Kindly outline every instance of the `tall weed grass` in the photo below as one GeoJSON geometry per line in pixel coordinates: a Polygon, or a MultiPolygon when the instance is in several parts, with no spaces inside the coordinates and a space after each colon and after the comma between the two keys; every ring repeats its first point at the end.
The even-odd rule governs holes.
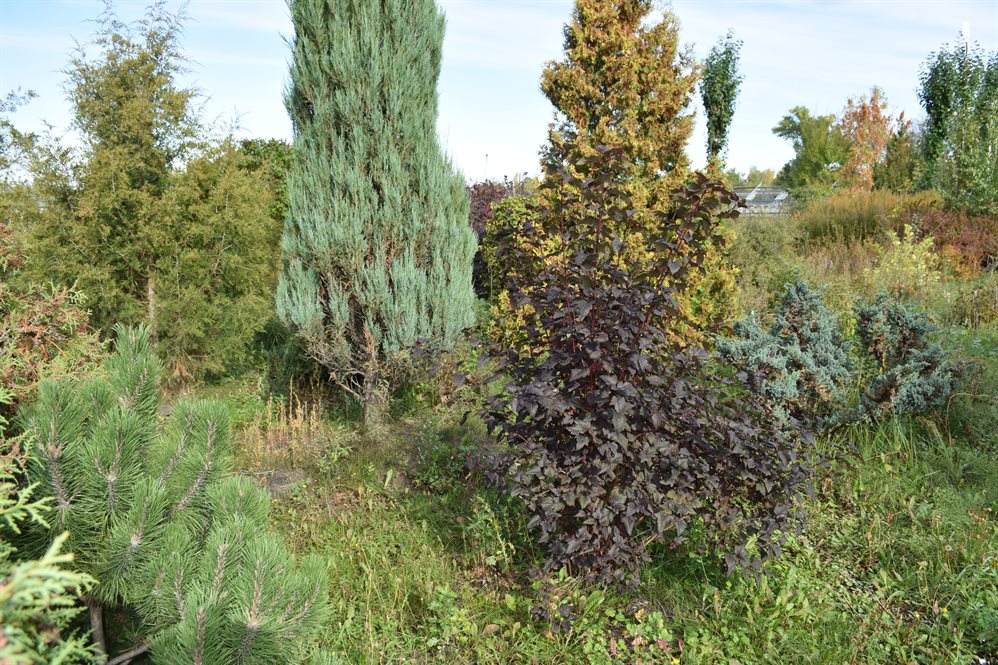
{"type": "Polygon", "coordinates": [[[798,213],[808,242],[819,244],[865,240],[879,238],[888,233],[895,233],[903,229],[905,224],[910,224],[917,229],[921,228],[921,217],[942,207],[943,201],[936,192],[926,192],[909,195],[898,194],[884,190],[874,190],[869,192],[840,192],[814,202],[798,213]]]}

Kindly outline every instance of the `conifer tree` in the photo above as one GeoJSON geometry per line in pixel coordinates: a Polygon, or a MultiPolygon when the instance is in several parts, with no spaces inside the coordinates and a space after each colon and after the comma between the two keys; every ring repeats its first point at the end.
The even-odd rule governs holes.
{"type": "Polygon", "coordinates": [[[421,339],[431,350],[451,347],[473,320],[472,264],[477,242],[468,224],[468,202],[463,180],[441,151],[435,128],[444,18],[432,0],[292,0],[291,11],[295,32],[287,105],[294,127],[294,156],[288,179],[289,210],[283,235],[284,265],[277,293],[277,312],[303,339],[310,354],[332,371],[341,386],[363,404],[368,423],[381,411],[394,373],[421,339]]]}
{"type": "Polygon", "coordinates": [[[175,403],[165,428],[158,427],[160,365],[151,351],[148,328],[118,328],[117,347],[95,379],[42,383],[38,401],[20,417],[37,444],[29,460],[27,476],[52,502],[54,509],[43,543],[52,542],[63,530],[71,533],[66,545],[75,553],[77,567],[97,581],[88,598],[94,644],[106,653],[103,624],[110,617],[138,616],[139,625],[129,626],[130,632],[144,637],[132,654],[150,651],[154,663],[236,663],[299,662],[324,613],[326,579],[322,561],[309,559],[296,564],[282,543],[266,530],[269,496],[246,479],[224,477],[229,463],[229,420],[223,404],[194,400],[175,403]],[[105,614],[105,608],[129,610],[105,614]]]}
{"type": "Polygon", "coordinates": [[[232,141],[218,141],[197,116],[197,92],[180,84],[187,63],[179,47],[184,15],[169,12],[162,1],[152,4],[141,21],[128,25],[117,18],[109,1],[92,40],[80,46],[66,70],[73,125],[81,139],[78,148],[37,136],[30,159],[36,208],[27,215],[30,239],[26,275],[37,283],[75,284],[87,298],[94,326],[108,336],[117,322],[149,325],[169,370],[179,378],[229,370],[244,360],[248,344],[269,319],[279,266],[280,224],[266,214],[274,198],[264,173],[240,168],[241,155],[232,141]]]}
{"type": "Polygon", "coordinates": [[[646,24],[653,7],[652,0],[577,0],[572,20],[565,28],[565,60],[546,65],[540,86],[558,113],[549,133],[550,147],[545,150],[545,161],[558,160],[564,151],[556,147],[570,141],[581,154],[597,158],[600,146],[620,146],[626,154],[624,179],[629,185],[637,206],[643,208],[653,199],[663,200],[690,176],[685,146],[693,130],[693,114],[688,110],[698,77],[689,54],[680,48],[678,18],[667,9],[661,21],[651,25],[646,24]]]}
{"type": "MultiPolygon", "coordinates": [[[[633,205],[632,215],[637,224],[607,220],[606,241],[616,238],[626,247],[622,257],[635,267],[649,263],[644,236],[654,233],[660,212],[673,208],[672,193],[691,177],[685,146],[692,132],[693,116],[689,109],[698,74],[690,54],[680,48],[678,19],[667,9],[659,22],[648,22],[654,5],[651,0],[577,0],[571,22],[565,27],[565,59],[547,64],[542,79],[541,88],[557,111],[542,155],[546,177],[563,178],[565,154],[580,154],[583,162],[602,159],[605,147],[618,148],[623,156],[614,165],[614,178],[633,205]]],[[[684,343],[701,344],[707,341],[703,331],[718,327],[734,314],[734,272],[724,263],[718,240],[707,247],[708,257],[687,282],[678,297],[688,322],[669,332],[684,343]]],[[[554,206],[556,199],[579,200],[578,187],[565,180],[543,189],[541,205],[554,206]]],[[[545,261],[557,263],[575,251],[553,235],[538,244],[545,261]]],[[[536,224],[519,235],[537,232],[536,224]]],[[[497,318],[505,318],[507,313],[499,311],[497,318]]],[[[514,319],[525,313],[509,313],[514,319]]]]}
{"type": "MultiPolygon", "coordinates": [[[[51,509],[50,499],[33,497],[36,486],[22,484],[18,479],[24,459],[24,449],[31,444],[21,437],[8,437],[7,420],[0,410],[0,664],[41,665],[49,663],[83,663],[92,661],[93,654],[86,640],[70,626],[81,610],[78,603],[79,595],[90,587],[93,581],[90,577],[72,569],[72,554],[60,551],[68,535],[62,533],[54,539],[45,552],[35,559],[16,558],[17,550],[13,541],[32,525],[48,526],[46,518],[51,509]]],[[[0,382],[0,405],[8,405],[15,396],[0,382]]]]}

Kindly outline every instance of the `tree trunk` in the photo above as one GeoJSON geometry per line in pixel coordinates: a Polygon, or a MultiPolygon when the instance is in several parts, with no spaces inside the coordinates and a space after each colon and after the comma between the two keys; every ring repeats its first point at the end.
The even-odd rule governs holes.
{"type": "Polygon", "coordinates": [[[387,408],[387,398],[385,390],[377,370],[376,364],[370,363],[364,374],[363,397],[363,423],[367,428],[381,423],[387,408]]]}
{"type": "Polygon", "coordinates": [[[89,612],[93,642],[97,649],[98,655],[103,662],[107,657],[107,651],[105,637],[104,635],[102,606],[97,600],[91,597],[87,601],[89,612]]]}
{"type": "Polygon", "coordinates": [[[151,333],[151,340],[156,341],[156,323],[157,305],[155,279],[151,272],[147,278],[147,320],[151,333]]]}
{"type": "Polygon", "coordinates": [[[365,325],[363,332],[366,357],[363,380],[363,421],[366,428],[380,423],[387,406],[387,391],[381,373],[377,346],[372,335],[365,325]]]}

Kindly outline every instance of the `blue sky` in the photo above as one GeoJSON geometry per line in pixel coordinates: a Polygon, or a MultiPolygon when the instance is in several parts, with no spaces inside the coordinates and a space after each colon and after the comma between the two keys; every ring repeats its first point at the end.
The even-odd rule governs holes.
{"type": "MultiPolygon", "coordinates": [[[[674,0],[672,7],[681,20],[681,37],[702,58],[717,39],[731,27],[744,43],[741,68],[744,78],[731,133],[727,164],[745,172],[751,165],[777,169],[793,155],[790,146],[769,131],[790,108],[801,104],[821,113],[838,113],[848,97],[863,94],[875,85],[882,87],[893,111],[904,110],[908,117],[922,117],[916,94],[920,63],[941,44],[958,40],[963,22],[969,22],[971,39],[993,52],[998,50],[998,0],[877,0],[789,0],[766,2],[751,0],[674,0]]],[[[443,145],[470,180],[538,170],[537,155],[553,110],[540,92],[539,79],[544,62],[561,56],[563,25],[571,15],[571,0],[440,0],[449,20],[441,79],[439,131],[443,145]]],[[[242,136],[290,138],[290,125],[282,105],[288,54],[284,39],[292,31],[284,0],[191,0],[183,48],[193,63],[188,79],[205,93],[207,116],[227,122],[238,116],[242,136]]],[[[13,117],[19,128],[38,129],[43,120],[65,130],[69,115],[62,88],[66,63],[75,38],[86,42],[103,4],[94,0],[0,0],[0,95],[17,88],[33,88],[40,97],[13,117]]],[[[697,128],[688,150],[695,165],[702,165],[704,136],[702,113],[698,108],[697,128]]],[[[126,20],[140,15],[145,3],[137,0],[118,0],[118,13],[126,20]]]]}

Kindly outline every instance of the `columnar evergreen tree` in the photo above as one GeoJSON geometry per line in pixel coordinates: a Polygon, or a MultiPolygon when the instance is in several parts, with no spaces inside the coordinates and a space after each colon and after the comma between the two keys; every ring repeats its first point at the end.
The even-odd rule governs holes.
{"type": "MultiPolygon", "coordinates": [[[[195,91],[181,87],[176,80],[185,65],[178,46],[181,18],[167,13],[161,3],[150,8],[142,26],[128,26],[116,18],[109,3],[99,22],[99,28],[91,43],[79,46],[67,68],[67,93],[73,109],[73,124],[80,134],[85,150],[81,160],[72,160],[70,175],[81,187],[69,187],[73,205],[56,207],[35,225],[36,264],[43,264],[58,280],[76,281],[91,297],[95,320],[108,332],[115,321],[145,322],[156,330],[158,300],[155,270],[163,240],[163,221],[158,213],[164,203],[172,165],[192,152],[199,129],[192,116],[195,91]]],[[[45,200],[46,209],[57,202],[45,200]]]]}
{"type": "Polygon", "coordinates": [[[144,637],[133,653],[150,650],[154,663],[232,663],[299,662],[323,615],[326,579],[323,561],[309,559],[296,564],[284,546],[267,528],[268,495],[248,480],[224,477],[229,465],[229,419],[223,404],[204,401],[183,401],[175,404],[165,428],[158,427],[160,365],[151,351],[148,328],[119,328],[116,349],[95,379],[42,383],[37,402],[21,415],[23,425],[37,443],[28,461],[27,476],[52,502],[54,510],[43,536],[46,544],[67,530],[78,568],[96,580],[88,601],[95,644],[105,651],[103,621],[135,614],[140,622],[124,631],[144,637]],[[104,613],[105,608],[127,608],[129,612],[104,613]]]}
{"type": "Polygon", "coordinates": [[[734,39],[733,32],[729,31],[724,39],[719,41],[713,46],[704,62],[700,83],[700,90],[707,121],[707,154],[709,165],[719,172],[722,168],[721,156],[727,145],[729,132],[742,77],[738,73],[739,56],[742,42],[734,39]]]}
{"type": "Polygon", "coordinates": [[[295,32],[287,105],[294,127],[294,157],[288,180],[289,209],[283,239],[284,263],[277,294],[277,312],[302,337],[310,353],[331,371],[345,390],[364,403],[366,420],[376,419],[383,406],[394,373],[421,339],[430,350],[452,347],[473,320],[472,264],[477,243],[468,223],[468,201],[463,180],[442,152],[436,135],[437,93],[445,21],[433,0],[291,0],[291,11],[295,32]]]}
{"type": "Polygon", "coordinates": [[[542,90],[558,112],[550,131],[550,145],[545,152],[545,162],[558,161],[564,153],[558,146],[570,141],[581,154],[597,158],[600,146],[620,146],[626,155],[620,176],[629,187],[639,209],[646,208],[649,200],[656,195],[660,200],[689,177],[689,160],[684,149],[693,129],[693,115],[689,109],[697,77],[691,56],[680,47],[678,18],[667,9],[659,22],[647,24],[653,8],[652,0],[577,0],[571,22],[565,27],[565,59],[547,64],[541,82],[542,90]]]}

